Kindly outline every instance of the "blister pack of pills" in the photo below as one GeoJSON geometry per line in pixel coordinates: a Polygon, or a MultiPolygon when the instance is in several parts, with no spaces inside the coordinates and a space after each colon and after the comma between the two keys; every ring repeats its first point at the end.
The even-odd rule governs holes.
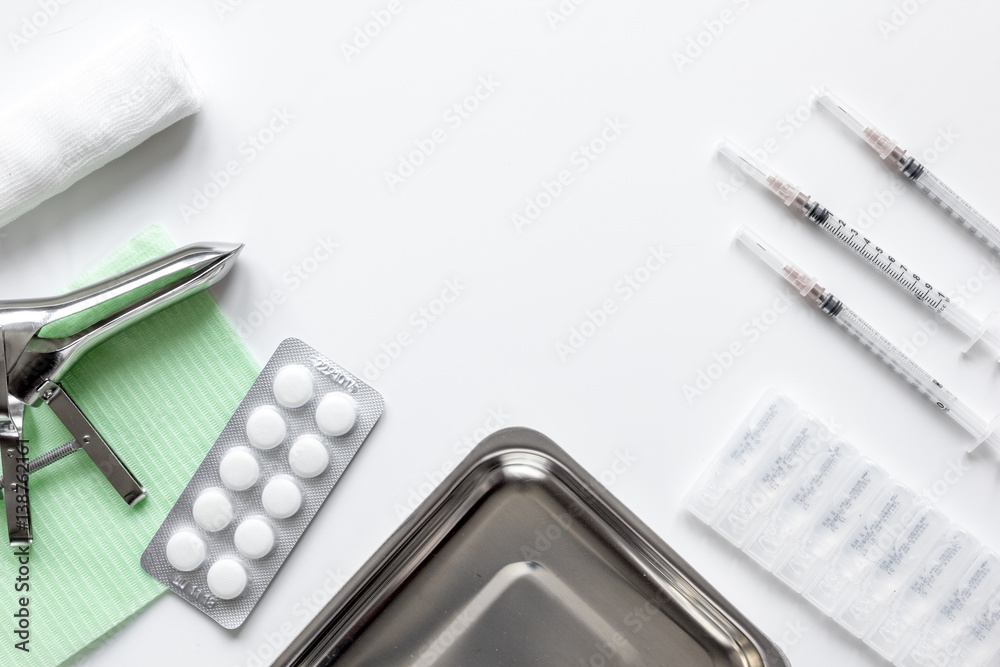
{"type": "Polygon", "coordinates": [[[141,569],[229,630],[243,623],[378,420],[385,406],[381,394],[301,341],[290,337],[280,344],[141,556],[141,569]]]}
{"type": "Polygon", "coordinates": [[[771,389],[760,400],[686,498],[685,505],[696,516],[889,661],[901,667],[935,666],[968,667],[987,664],[1000,650],[1000,558],[869,459],[783,395],[771,389]]]}

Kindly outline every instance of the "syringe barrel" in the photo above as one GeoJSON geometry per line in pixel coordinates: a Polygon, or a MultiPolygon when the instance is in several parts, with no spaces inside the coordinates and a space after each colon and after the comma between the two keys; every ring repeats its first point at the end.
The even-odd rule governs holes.
{"type": "Polygon", "coordinates": [[[983,323],[971,313],[959,304],[954,302],[949,302],[947,307],[940,311],[939,315],[946,321],[967,336],[975,340],[982,336],[984,329],[983,323]]]}
{"type": "Polygon", "coordinates": [[[937,312],[944,321],[951,325],[969,337],[962,349],[963,353],[967,352],[977,343],[981,343],[991,349],[995,353],[1000,352],[1000,331],[997,327],[997,312],[990,313],[985,320],[981,320],[964,308],[961,304],[950,301],[946,307],[937,312]]]}
{"type": "Polygon", "coordinates": [[[1000,352],[1000,333],[996,325],[997,313],[993,313],[984,320],[979,319],[958,303],[954,302],[949,302],[946,307],[939,311],[939,315],[950,324],[970,338],[961,351],[966,352],[977,343],[981,342],[989,347],[995,352],[1000,352]]]}
{"type": "Polygon", "coordinates": [[[984,442],[1000,452],[1000,416],[990,423],[980,417],[915,362],[856,313],[819,285],[814,278],[805,273],[751,230],[742,226],[737,233],[737,239],[798,289],[800,294],[814,303],[870,351],[974,437],[971,449],[984,442]]]}
{"type": "Polygon", "coordinates": [[[937,290],[899,260],[895,255],[865,236],[862,231],[852,227],[813,200],[805,212],[808,219],[813,222],[825,233],[837,242],[919,301],[926,307],[970,338],[963,351],[967,351],[980,340],[1000,353],[1000,332],[991,326],[991,321],[981,321],[959,305],[951,301],[944,293],[937,290]]]}
{"type": "Polygon", "coordinates": [[[959,399],[956,398],[952,403],[949,413],[953,419],[965,428],[975,438],[967,448],[970,452],[984,442],[988,442],[994,447],[998,436],[994,436],[995,425],[988,422],[979,416],[959,399]]]}
{"type": "Polygon", "coordinates": [[[946,185],[934,174],[923,167],[912,180],[923,192],[996,253],[1000,254],[1000,230],[988,220],[970,204],[946,185]]]}
{"type": "Polygon", "coordinates": [[[952,190],[924,166],[873,125],[831,92],[824,90],[815,97],[817,101],[871,146],[882,159],[890,161],[908,178],[914,181],[925,194],[937,203],[996,253],[1000,254],[1000,228],[991,223],[969,203],[952,190]]]}
{"type": "Polygon", "coordinates": [[[919,300],[928,308],[938,314],[950,304],[947,296],[935,289],[891,252],[858,229],[853,227],[813,200],[805,212],[807,218],[835,241],[911,295],[919,300]]]}
{"type": "Polygon", "coordinates": [[[974,446],[992,437],[993,428],[940,383],[851,309],[841,304],[836,313],[826,311],[839,324],[881,360],[968,432],[973,435],[976,441],[974,446]]]}

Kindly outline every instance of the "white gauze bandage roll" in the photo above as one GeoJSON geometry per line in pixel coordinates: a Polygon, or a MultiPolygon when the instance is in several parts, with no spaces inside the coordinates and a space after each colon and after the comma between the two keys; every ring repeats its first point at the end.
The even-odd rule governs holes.
{"type": "Polygon", "coordinates": [[[62,78],[0,112],[0,227],[69,187],[78,180],[130,150],[151,136],[199,109],[203,96],[175,45],[160,27],[150,24],[143,24],[132,29],[109,49],[62,78]]]}

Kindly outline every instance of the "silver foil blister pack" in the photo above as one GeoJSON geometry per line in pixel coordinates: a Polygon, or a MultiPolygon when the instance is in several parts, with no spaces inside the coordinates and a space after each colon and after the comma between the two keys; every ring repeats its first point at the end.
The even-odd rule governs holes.
{"type": "Polygon", "coordinates": [[[370,386],[298,339],[288,338],[281,343],[248,392],[143,553],[140,566],[148,574],[229,630],[244,622],[378,420],[385,404],[381,395],[370,386]]]}

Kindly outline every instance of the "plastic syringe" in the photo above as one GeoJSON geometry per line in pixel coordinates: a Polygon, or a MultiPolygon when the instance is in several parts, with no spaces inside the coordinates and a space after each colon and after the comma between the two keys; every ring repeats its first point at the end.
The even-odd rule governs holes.
{"type": "Polygon", "coordinates": [[[902,174],[915,183],[920,190],[939,205],[975,236],[995,252],[1000,254],[1000,230],[918,161],[877,128],[844,103],[834,94],[825,91],[816,96],[818,102],[866,142],[883,160],[897,168],[902,174]]]}
{"type": "Polygon", "coordinates": [[[953,302],[942,292],[936,289],[919,274],[913,271],[896,256],[833,214],[799,188],[724,138],[718,146],[719,152],[776,195],[788,206],[792,205],[833,239],[871,266],[969,338],[962,352],[966,352],[979,340],[1000,353],[1000,332],[995,325],[996,313],[981,321],[960,305],[953,302]]]}
{"type": "Polygon", "coordinates": [[[1000,453],[1000,432],[995,431],[1000,418],[988,422],[977,415],[965,404],[851,309],[827,290],[818,284],[816,280],[793,264],[751,230],[743,226],[736,232],[736,238],[768,265],[787,280],[800,293],[854,337],[873,354],[976,438],[968,448],[970,452],[984,441],[1000,453]]]}

